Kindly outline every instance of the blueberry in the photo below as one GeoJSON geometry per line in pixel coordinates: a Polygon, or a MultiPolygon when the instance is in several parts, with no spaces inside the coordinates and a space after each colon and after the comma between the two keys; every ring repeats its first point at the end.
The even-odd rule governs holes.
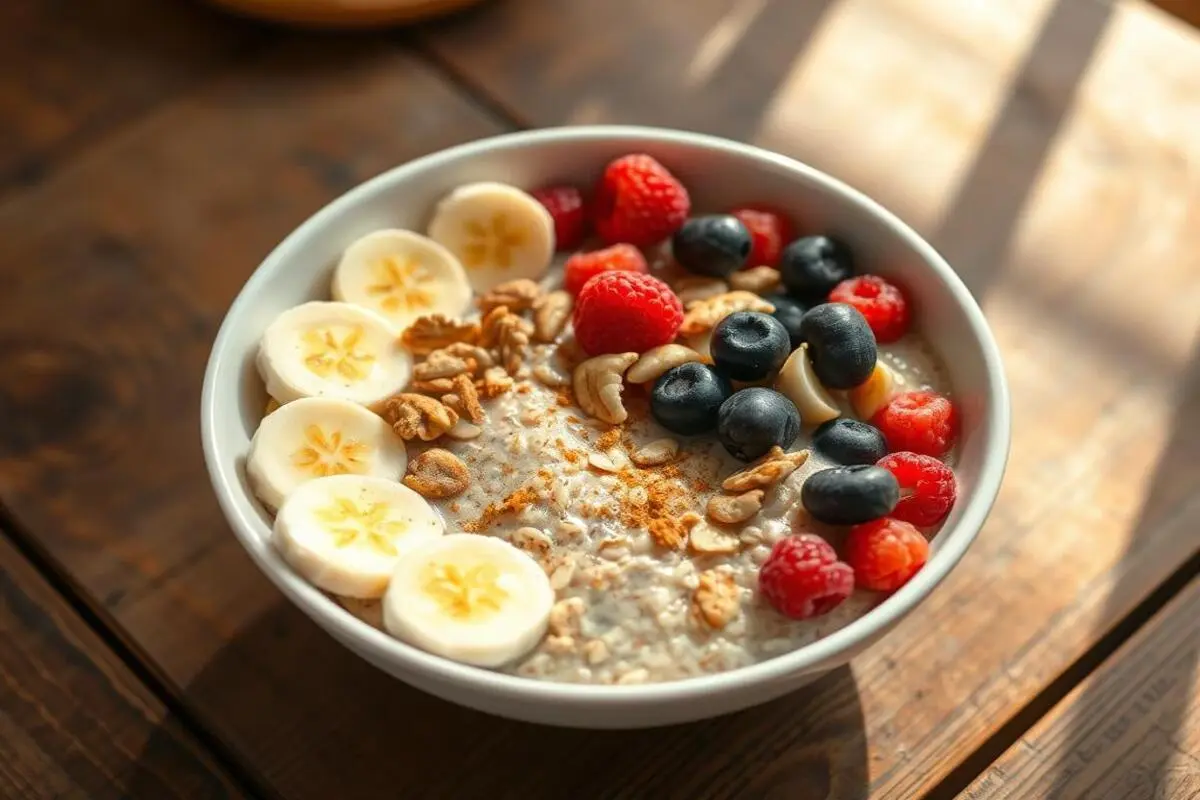
{"type": "Polygon", "coordinates": [[[811,304],[824,302],[832,289],[840,282],[853,275],[853,259],[849,248],[838,240],[821,235],[800,238],[788,244],[782,251],[779,264],[782,281],[789,294],[801,301],[811,304]]]}
{"type": "Polygon", "coordinates": [[[771,315],[752,311],[739,311],[728,315],[714,328],[711,340],[711,353],[716,367],[730,378],[742,381],[757,381],[767,377],[778,370],[791,352],[789,335],[783,325],[771,315]]]}
{"type": "Polygon", "coordinates": [[[886,516],[894,509],[899,499],[899,487],[895,476],[884,468],[872,465],[852,465],[828,468],[814,473],[807,478],[801,489],[801,502],[811,516],[821,522],[833,525],[852,525],[864,523],[886,516]]]}
{"type": "Polygon", "coordinates": [[[812,308],[805,313],[800,326],[800,334],[808,344],[814,372],[824,387],[835,389],[851,389],[865,382],[874,369],[877,357],[877,347],[874,335],[865,319],[857,309],[845,303],[823,303],[812,308]]]}
{"type": "Polygon", "coordinates": [[[827,458],[842,465],[865,464],[874,464],[889,453],[884,436],[880,430],[867,423],[845,418],[839,418],[828,421],[816,428],[812,436],[812,445],[815,450],[827,458]]]}
{"type": "Polygon", "coordinates": [[[729,380],[708,366],[697,362],[689,362],[670,369],[656,380],[651,393],[651,414],[664,428],[681,435],[695,435],[711,431],[717,426],[718,412],[722,405],[733,393],[729,380]]]}
{"type": "Polygon", "coordinates": [[[772,446],[789,447],[797,438],[801,422],[799,413],[792,401],[774,390],[758,387],[752,387],[736,392],[720,406],[716,431],[720,440],[730,454],[743,461],[750,461],[768,452],[772,446]]]}
{"type": "Polygon", "coordinates": [[[674,235],[672,241],[672,254],[677,262],[692,273],[724,278],[743,267],[752,248],[752,239],[748,230],[742,222],[732,215],[710,215],[689,219],[674,235]]]}
{"type": "Polygon", "coordinates": [[[788,332],[791,350],[797,348],[803,341],[799,332],[801,320],[808,307],[790,296],[781,293],[764,296],[765,300],[774,305],[775,309],[772,316],[780,322],[788,332]]]}

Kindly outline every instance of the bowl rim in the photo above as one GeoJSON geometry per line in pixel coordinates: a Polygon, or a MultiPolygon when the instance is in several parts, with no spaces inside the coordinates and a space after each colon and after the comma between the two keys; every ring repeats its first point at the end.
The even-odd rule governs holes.
{"type": "Polygon", "coordinates": [[[201,431],[204,456],[217,499],[238,540],[275,586],[320,626],[348,647],[348,638],[377,666],[385,662],[451,685],[466,684],[489,694],[520,702],[629,706],[684,701],[809,673],[883,634],[927,597],[961,559],[978,534],[997,497],[1009,455],[1011,435],[1010,397],[1001,356],[983,313],[963,282],[932,245],[892,212],[850,185],[798,160],[763,148],[711,135],[660,127],[629,125],[580,125],[551,127],[493,135],[439,150],[393,167],[347,190],[306,219],[277,244],[249,277],[226,312],[212,347],[204,378],[201,402],[201,431]],[[235,322],[251,304],[258,286],[287,259],[296,242],[323,227],[328,219],[420,171],[439,168],[495,148],[520,148],[549,143],[598,141],[634,140],[702,147],[734,158],[758,160],[802,175],[807,180],[841,196],[903,238],[943,282],[963,312],[982,353],[987,380],[983,430],[987,435],[976,489],[953,528],[921,571],[906,585],[847,626],[799,648],[761,662],[720,673],[640,685],[603,685],[560,683],[507,674],[455,662],[413,647],[362,621],[291,570],[272,552],[269,540],[253,531],[261,522],[234,501],[243,491],[233,463],[223,464],[216,434],[216,397],[226,381],[240,379],[240,369],[225,355],[235,322]]]}

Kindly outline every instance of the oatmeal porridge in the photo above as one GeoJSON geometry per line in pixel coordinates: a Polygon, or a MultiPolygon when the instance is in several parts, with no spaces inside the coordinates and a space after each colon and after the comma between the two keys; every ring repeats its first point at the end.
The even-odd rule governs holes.
{"type": "Polygon", "coordinates": [[[821,235],[795,237],[782,214],[758,209],[694,216],[683,191],[654,195],[640,214],[622,215],[622,202],[639,184],[621,182],[620,169],[658,169],[670,190],[673,179],[660,165],[617,161],[607,169],[597,193],[615,193],[592,223],[602,243],[587,250],[579,240],[583,214],[570,188],[532,194],[497,183],[468,184],[447,196],[436,208],[427,234],[380,230],[350,245],[334,273],[332,297],[286,311],[266,331],[257,361],[272,400],[247,458],[247,474],[258,498],[277,515],[272,539],[291,567],[369,624],[437,655],[540,680],[609,684],[656,682],[736,669],[794,650],[858,619],[921,569],[932,537],[953,503],[954,410],[946,377],[929,345],[913,332],[903,292],[854,262],[846,245],[821,235]]]}

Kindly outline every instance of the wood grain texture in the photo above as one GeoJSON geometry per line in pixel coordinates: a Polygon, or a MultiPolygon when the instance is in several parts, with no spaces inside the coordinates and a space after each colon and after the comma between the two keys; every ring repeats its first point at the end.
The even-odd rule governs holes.
{"type": "Polygon", "coordinates": [[[1091,800],[1140,800],[1200,798],[1200,626],[1200,581],[1194,581],[1095,673],[1083,682],[962,794],[963,799],[1053,797],[1085,797],[1091,800]]]}
{"type": "Polygon", "coordinates": [[[14,798],[78,798],[92,800],[124,798],[222,798],[243,796],[197,742],[56,593],[4,536],[0,536],[0,677],[5,691],[0,707],[0,750],[4,755],[0,769],[0,796],[14,798]]]}
{"type": "Polygon", "coordinates": [[[1001,499],[978,543],[947,583],[892,636],[855,662],[856,686],[867,724],[871,796],[907,798],[933,787],[1193,553],[1200,423],[1197,259],[1200,148],[1191,132],[1200,119],[1200,38],[1190,27],[1140,3],[1084,0],[1024,0],[1002,6],[930,0],[843,0],[815,5],[766,0],[704,4],[685,19],[637,2],[555,4],[530,0],[481,7],[458,23],[425,27],[423,45],[529,126],[596,121],[644,122],[694,128],[751,140],[811,162],[874,196],[934,240],[981,301],[1003,350],[1014,402],[1014,449],[1001,499]],[[620,26],[599,24],[610,8],[620,26]]]}
{"type": "Polygon", "coordinates": [[[0,190],[38,180],[59,155],[109,129],[219,68],[262,36],[253,26],[190,0],[106,0],[102,3],[61,0],[8,0],[0,5],[0,101],[0,190]]]}

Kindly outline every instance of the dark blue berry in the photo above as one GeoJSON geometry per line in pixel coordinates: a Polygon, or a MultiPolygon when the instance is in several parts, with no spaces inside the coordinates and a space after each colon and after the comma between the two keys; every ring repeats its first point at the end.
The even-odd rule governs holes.
{"type": "Polygon", "coordinates": [[[874,464],[889,453],[884,436],[880,430],[867,423],[847,418],[838,418],[827,422],[817,427],[812,436],[812,445],[815,450],[826,458],[842,465],[865,464],[874,464]]]}
{"type": "Polygon", "coordinates": [[[803,341],[800,335],[800,322],[808,307],[790,296],[781,293],[764,296],[764,299],[775,306],[772,316],[780,322],[788,332],[791,350],[797,348],[803,341]]]}
{"type": "Polygon", "coordinates": [[[730,454],[743,461],[751,461],[763,455],[776,445],[785,449],[791,445],[798,436],[801,422],[799,413],[792,401],[778,392],[766,388],[752,387],[736,392],[721,405],[718,416],[717,431],[720,440],[730,454]]]}
{"type": "Polygon", "coordinates": [[[743,267],[752,247],[751,235],[743,223],[732,215],[712,215],[690,218],[672,237],[672,254],[678,263],[692,273],[724,278],[743,267]]]}
{"type": "Polygon", "coordinates": [[[711,343],[711,352],[716,368],[732,379],[743,381],[757,381],[767,377],[778,370],[791,352],[790,340],[787,331],[781,323],[772,316],[764,313],[751,311],[739,311],[728,315],[714,328],[711,343]]]}
{"type": "Polygon", "coordinates": [[[813,307],[803,316],[799,333],[808,344],[814,372],[824,386],[833,389],[851,389],[865,382],[876,366],[877,348],[875,337],[863,315],[855,307],[842,303],[825,303],[813,307]]]}
{"type": "Polygon", "coordinates": [[[899,487],[895,476],[884,468],[872,465],[853,465],[828,468],[814,473],[805,480],[801,490],[801,502],[811,516],[821,522],[833,525],[856,525],[884,517],[894,509],[899,499],[899,487]]]}
{"type": "Polygon", "coordinates": [[[779,264],[782,281],[789,294],[804,303],[813,304],[824,302],[829,294],[836,285],[853,275],[853,257],[848,247],[836,239],[821,235],[800,238],[788,244],[782,251],[779,264]]]}
{"type": "Polygon", "coordinates": [[[729,380],[708,366],[697,362],[689,362],[670,369],[657,379],[652,389],[650,406],[652,415],[664,428],[681,435],[694,435],[709,432],[716,428],[719,410],[724,402],[733,394],[729,380]]]}

